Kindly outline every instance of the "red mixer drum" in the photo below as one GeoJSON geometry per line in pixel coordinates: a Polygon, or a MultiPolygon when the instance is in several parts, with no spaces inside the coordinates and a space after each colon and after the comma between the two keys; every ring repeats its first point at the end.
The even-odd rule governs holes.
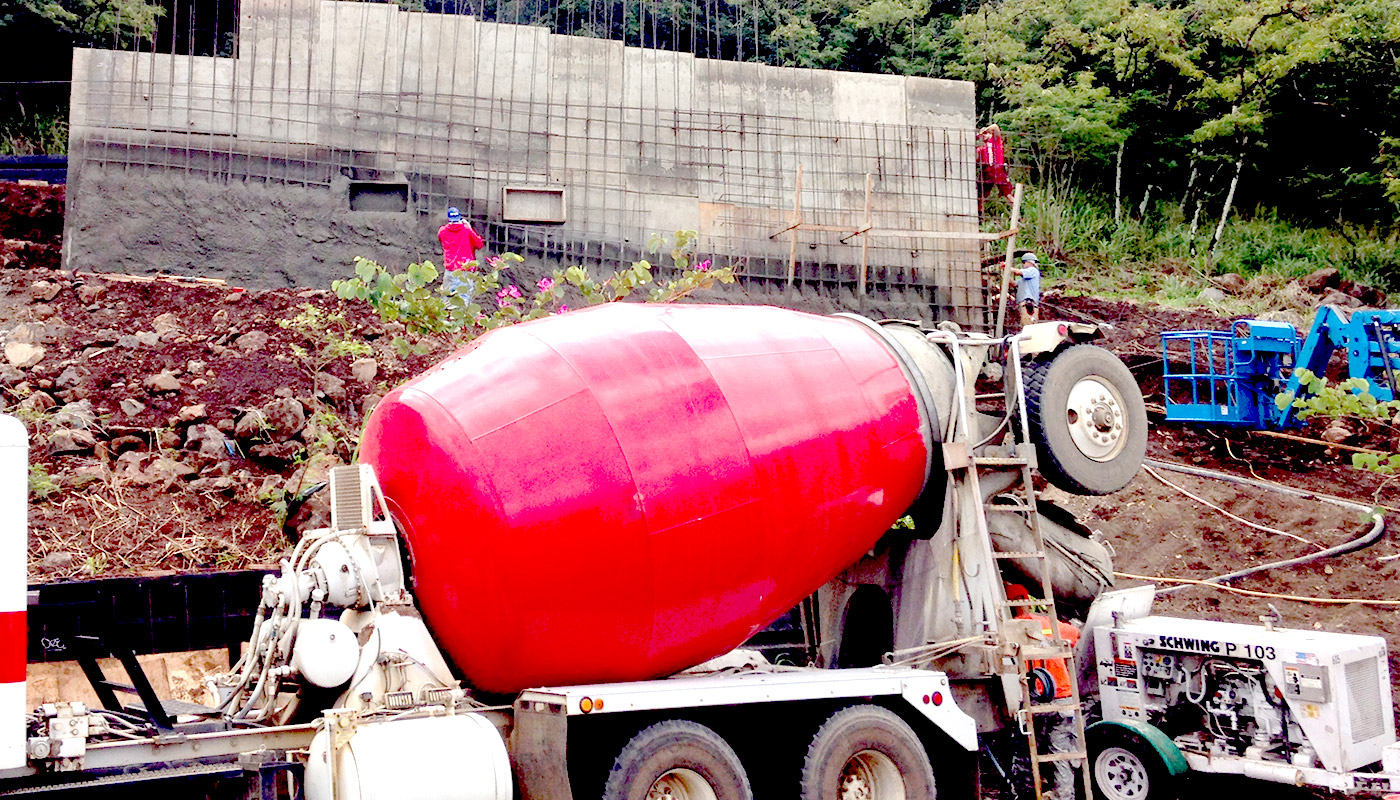
{"type": "Polygon", "coordinates": [[[766,307],[620,304],[616,303],[493,331],[387,396],[371,415],[362,443],[361,459],[374,466],[410,549],[416,599],[438,642],[471,684],[486,691],[513,692],[531,686],[648,679],[681,670],[740,644],[862,555],[919,496],[930,460],[915,392],[885,338],[867,322],[766,307]]]}

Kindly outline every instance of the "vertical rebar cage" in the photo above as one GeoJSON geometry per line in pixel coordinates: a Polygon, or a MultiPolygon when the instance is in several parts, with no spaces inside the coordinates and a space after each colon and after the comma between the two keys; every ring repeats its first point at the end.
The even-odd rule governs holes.
{"type": "Polygon", "coordinates": [[[974,97],[970,82],[768,66],[777,56],[765,47],[773,23],[758,4],[638,3],[385,4],[329,0],[242,0],[232,17],[221,0],[169,0],[188,25],[168,39],[137,38],[129,50],[78,50],[74,59],[66,261],[69,268],[194,273],[261,286],[324,284],[347,273],[357,254],[396,265],[440,256],[435,234],[447,206],[457,205],[486,239],[488,252],[516,251],[550,266],[575,263],[617,268],[644,257],[666,269],[668,247],[651,252],[652,235],[697,230],[702,258],[737,266],[758,301],[794,290],[841,301],[867,292],[983,329],[986,309],[978,242],[949,234],[975,234],[980,229],[974,97]],[[786,237],[795,204],[817,229],[786,237]]]}

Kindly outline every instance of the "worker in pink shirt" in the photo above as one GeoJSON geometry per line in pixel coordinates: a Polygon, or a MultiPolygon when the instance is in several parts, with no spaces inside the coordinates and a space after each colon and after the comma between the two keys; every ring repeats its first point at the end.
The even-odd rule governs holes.
{"type": "Polygon", "coordinates": [[[484,244],[484,240],[467,224],[458,208],[450,207],[447,212],[448,222],[439,229],[438,238],[443,249],[444,279],[444,287],[448,294],[455,294],[464,282],[458,273],[463,270],[475,270],[476,253],[484,244]]]}

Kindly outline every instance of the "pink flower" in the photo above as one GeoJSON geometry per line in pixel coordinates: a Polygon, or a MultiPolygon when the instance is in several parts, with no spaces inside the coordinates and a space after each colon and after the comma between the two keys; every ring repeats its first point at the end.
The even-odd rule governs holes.
{"type": "Polygon", "coordinates": [[[511,300],[521,298],[522,294],[519,288],[513,284],[497,292],[498,302],[504,304],[511,302],[511,300]]]}
{"type": "Polygon", "coordinates": [[[707,259],[702,261],[696,265],[695,270],[701,272],[708,271],[710,268],[712,263],[711,259],[707,259]]]}
{"type": "Polygon", "coordinates": [[[551,290],[554,284],[553,278],[545,277],[539,280],[537,284],[538,290],[541,292],[547,292],[551,290]]]}
{"type": "Polygon", "coordinates": [[[558,313],[565,313],[569,311],[569,307],[567,305],[561,304],[558,309],[558,313]]]}

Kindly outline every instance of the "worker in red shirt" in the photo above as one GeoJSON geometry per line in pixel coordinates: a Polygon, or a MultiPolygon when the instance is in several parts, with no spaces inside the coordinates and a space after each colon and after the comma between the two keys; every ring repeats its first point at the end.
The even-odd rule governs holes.
{"type": "MultiPolygon", "coordinates": [[[[1039,715],[1036,722],[1043,723],[1043,729],[1036,733],[1048,739],[1051,753],[1071,752],[1077,749],[1073,709],[1065,710],[1039,715]]],[[[1035,613],[1032,607],[1018,607],[1016,618],[1039,621],[1041,634],[1048,641],[1053,641],[1055,632],[1073,648],[1080,638],[1080,629],[1071,623],[1053,619],[1044,613],[1035,613]]],[[[1073,694],[1070,681],[1075,680],[1071,673],[1066,658],[1031,660],[1027,669],[1040,669],[1050,676],[1053,687],[1053,695],[1056,702],[1071,698],[1073,694]]],[[[1053,761],[1055,796],[1067,800],[1075,799],[1074,782],[1075,762],[1053,761]]],[[[1026,600],[1031,598],[1025,587],[1019,584],[1006,584],[1006,596],[1008,600],[1026,600]]],[[[1049,688],[1032,685],[1032,689],[1049,688]]]]}
{"type": "Polygon", "coordinates": [[[438,237],[443,250],[444,280],[444,290],[450,294],[456,294],[461,285],[465,284],[459,273],[464,270],[475,270],[476,253],[484,244],[484,240],[468,225],[457,207],[450,207],[447,212],[447,223],[439,229],[438,237]]]}

